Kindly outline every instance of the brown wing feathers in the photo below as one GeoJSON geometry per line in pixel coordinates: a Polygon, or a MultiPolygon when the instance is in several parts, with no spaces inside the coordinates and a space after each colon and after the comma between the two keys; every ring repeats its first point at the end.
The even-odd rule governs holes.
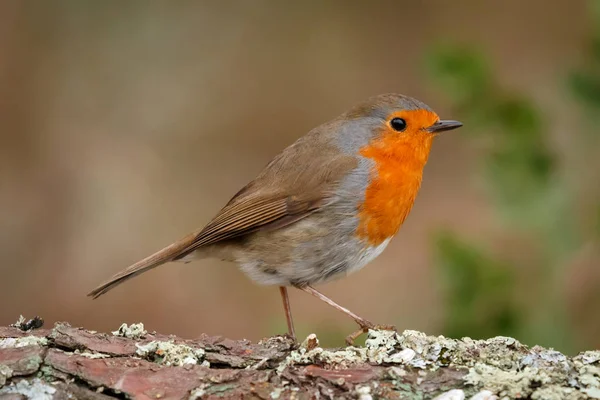
{"type": "Polygon", "coordinates": [[[112,289],[121,283],[151,269],[159,266],[167,262],[182,258],[203,246],[238,237],[249,233],[279,220],[281,224],[277,227],[282,227],[303,217],[315,209],[317,202],[304,202],[304,204],[296,204],[287,198],[272,198],[248,198],[227,206],[201,231],[192,233],[167,247],[121,271],[92,291],[88,295],[96,298],[112,289]]]}
{"type": "Polygon", "coordinates": [[[253,201],[252,200],[235,204],[222,210],[198,235],[192,244],[182,252],[181,257],[203,246],[238,237],[249,233],[289,214],[285,198],[283,199],[261,199],[253,201]]]}
{"type": "Polygon", "coordinates": [[[261,229],[278,229],[302,219],[321,207],[324,201],[330,201],[333,186],[350,170],[358,165],[355,157],[343,156],[331,149],[327,143],[315,143],[325,138],[317,135],[310,138],[316,146],[305,146],[308,137],[287,149],[273,160],[259,176],[236,194],[208,225],[120,272],[88,294],[95,298],[105,293],[121,283],[142,273],[170,261],[180,259],[204,246],[242,236],[261,229]],[[310,159],[312,169],[306,168],[306,159],[310,159]]]}

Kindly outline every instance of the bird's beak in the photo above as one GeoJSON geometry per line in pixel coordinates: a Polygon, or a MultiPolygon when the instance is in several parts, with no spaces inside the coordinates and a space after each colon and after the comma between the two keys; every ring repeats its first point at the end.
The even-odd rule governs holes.
{"type": "Polygon", "coordinates": [[[429,127],[425,130],[431,133],[439,133],[439,132],[452,130],[460,127],[463,125],[461,122],[453,120],[440,120],[429,127]]]}

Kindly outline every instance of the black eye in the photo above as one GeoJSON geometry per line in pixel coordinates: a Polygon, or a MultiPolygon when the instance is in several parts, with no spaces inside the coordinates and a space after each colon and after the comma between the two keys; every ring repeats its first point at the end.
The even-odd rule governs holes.
{"type": "Polygon", "coordinates": [[[395,130],[400,132],[405,130],[406,128],[406,122],[404,119],[400,118],[393,118],[390,122],[391,127],[395,130]]]}

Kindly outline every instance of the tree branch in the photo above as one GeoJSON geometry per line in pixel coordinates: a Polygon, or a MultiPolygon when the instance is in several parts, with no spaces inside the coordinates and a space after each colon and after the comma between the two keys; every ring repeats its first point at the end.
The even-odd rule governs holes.
{"type": "Polygon", "coordinates": [[[257,343],[205,336],[192,340],[146,332],[141,324],[125,325],[111,334],[92,332],[59,322],[52,330],[36,329],[25,331],[26,326],[0,327],[0,399],[129,399],[322,399],[468,399],[522,398],[541,399],[600,399],[600,351],[588,351],[571,358],[558,352],[538,347],[528,348],[512,338],[498,337],[483,341],[427,336],[420,332],[406,331],[401,334],[389,331],[370,331],[364,348],[320,349],[316,336],[311,335],[299,346],[286,337],[272,337],[257,343]]]}

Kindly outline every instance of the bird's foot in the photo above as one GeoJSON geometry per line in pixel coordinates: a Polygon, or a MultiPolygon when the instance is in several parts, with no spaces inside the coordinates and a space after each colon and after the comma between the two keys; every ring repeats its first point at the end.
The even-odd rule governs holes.
{"type": "Polygon", "coordinates": [[[285,338],[289,340],[295,344],[297,344],[299,343],[295,334],[291,333],[287,332],[289,333],[281,334],[280,336],[285,338]]]}
{"type": "Polygon", "coordinates": [[[346,343],[351,346],[354,345],[354,341],[363,334],[368,332],[369,329],[376,330],[388,330],[392,331],[397,332],[397,328],[392,325],[377,325],[365,320],[360,323],[360,329],[354,332],[346,337],[346,343]]]}

